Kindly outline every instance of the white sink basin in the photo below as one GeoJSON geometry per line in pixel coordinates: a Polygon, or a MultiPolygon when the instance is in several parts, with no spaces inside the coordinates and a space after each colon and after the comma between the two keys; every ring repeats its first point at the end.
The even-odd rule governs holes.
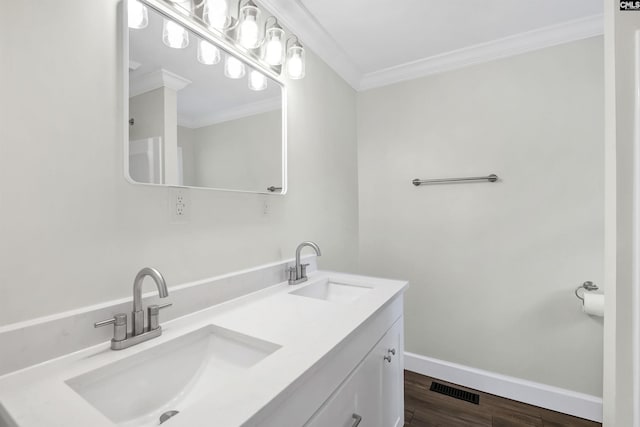
{"type": "Polygon", "coordinates": [[[211,391],[224,393],[225,386],[239,372],[249,368],[281,347],[278,345],[212,325],[210,325],[157,346],[69,380],[67,384],[92,405],[116,424],[124,426],[158,426],[161,414],[173,410],[182,411],[205,393],[211,396],[211,391]]]}
{"type": "Polygon", "coordinates": [[[298,290],[290,292],[290,294],[335,302],[344,303],[352,302],[368,292],[373,288],[362,286],[343,283],[326,279],[319,282],[310,284],[298,290]]]}

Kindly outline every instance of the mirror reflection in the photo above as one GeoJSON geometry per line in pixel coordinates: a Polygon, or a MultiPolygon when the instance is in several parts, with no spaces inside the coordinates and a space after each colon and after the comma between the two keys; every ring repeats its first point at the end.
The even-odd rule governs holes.
{"type": "Polygon", "coordinates": [[[278,82],[251,68],[239,59],[148,8],[148,18],[134,21],[134,28],[129,28],[129,139],[128,174],[133,181],[140,183],[201,187],[252,192],[279,192],[283,185],[283,103],[282,88],[278,82]]]}

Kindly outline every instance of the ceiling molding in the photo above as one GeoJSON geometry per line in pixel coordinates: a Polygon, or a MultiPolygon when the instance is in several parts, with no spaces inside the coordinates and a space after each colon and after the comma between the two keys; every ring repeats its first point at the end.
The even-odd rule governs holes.
{"type": "Polygon", "coordinates": [[[278,17],[282,24],[299,37],[305,45],[323,60],[340,76],[357,91],[366,90],[489,61],[591,37],[603,34],[603,15],[595,15],[535,30],[429,57],[374,72],[363,74],[345,51],[299,0],[258,0],[267,10],[278,17]]]}
{"type": "MultiPolygon", "coordinates": [[[[298,36],[302,44],[311,50],[325,62],[353,88],[357,89],[363,74],[344,50],[299,0],[258,0],[272,15],[277,16],[281,24],[290,31],[298,36]]],[[[307,68],[307,75],[311,70],[307,68]]]]}
{"type": "Polygon", "coordinates": [[[227,109],[222,112],[199,117],[195,119],[191,119],[186,117],[178,117],[178,125],[184,127],[194,129],[229,121],[247,117],[272,111],[282,108],[282,99],[279,95],[275,97],[239,106],[233,108],[227,109]]]}
{"type": "Polygon", "coordinates": [[[129,90],[129,97],[133,97],[162,87],[166,87],[175,90],[176,92],[184,88],[188,85],[192,83],[190,80],[164,69],[160,69],[158,70],[137,76],[130,79],[129,90]]]}
{"type": "Polygon", "coordinates": [[[471,65],[507,57],[552,46],[579,40],[603,34],[604,27],[602,14],[588,17],[534,30],[527,32],[449,52],[366,74],[361,79],[357,89],[362,91],[464,67],[471,65]]]}

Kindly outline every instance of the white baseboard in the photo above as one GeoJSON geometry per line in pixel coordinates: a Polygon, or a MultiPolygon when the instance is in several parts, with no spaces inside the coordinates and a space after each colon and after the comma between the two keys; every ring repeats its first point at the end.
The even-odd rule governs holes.
{"type": "Polygon", "coordinates": [[[603,420],[602,403],[602,398],[530,381],[469,367],[408,352],[405,352],[405,369],[414,372],[484,392],[555,411],[599,422],[603,420]]]}

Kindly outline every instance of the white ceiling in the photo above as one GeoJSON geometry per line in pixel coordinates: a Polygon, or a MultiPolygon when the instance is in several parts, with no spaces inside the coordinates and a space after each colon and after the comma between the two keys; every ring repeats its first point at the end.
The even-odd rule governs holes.
{"type": "Polygon", "coordinates": [[[357,89],[378,86],[418,75],[445,69],[455,68],[454,64],[442,64],[446,61],[469,65],[471,56],[482,56],[490,59],[587,37],[602,33],[602,0],[358,0],[262,0],[265,6],[270,9],[315,52],[357,89]],[[476,47],[481,50],[470,53],[476,47]]]}

